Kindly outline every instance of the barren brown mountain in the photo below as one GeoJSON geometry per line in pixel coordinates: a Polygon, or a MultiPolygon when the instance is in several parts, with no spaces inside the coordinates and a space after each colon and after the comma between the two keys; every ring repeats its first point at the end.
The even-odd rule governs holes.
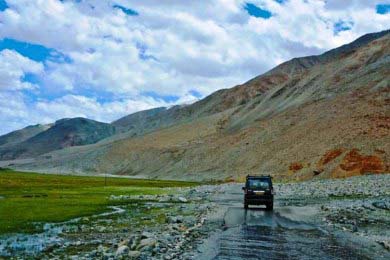
{"type": "Polygon", "coordinates": [[[390,30],[378,33],[365,35],[354,42],[321,55],[294,59],[282,64],[270,71],[243,84],[230,89],[221,90],[189,106],[179,106],[168,109],[162,108],[136,113],[112,123],[121,133],[94,144],[63,149],[21,163],[13,162],[10,167],[48,172],[78,173],[105,173],[156,178],[197,180],[216,179],[224,180],[241,178],[247,174],[268,173],[278,178],[303,180],[313,178],[342,177],[374,173],[390,172],[390,30]]]}

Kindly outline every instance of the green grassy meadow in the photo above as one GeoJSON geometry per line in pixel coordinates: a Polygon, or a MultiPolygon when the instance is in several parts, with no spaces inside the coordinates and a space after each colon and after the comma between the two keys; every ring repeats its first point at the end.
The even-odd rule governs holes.
{"type": "Polygon", "coordinates": [[[18,172],[1,168],[0,173],[0,234],[20,232],[37,232],[42,227],[41,223],[54,222],[60,222],[72,219],[78,217],[87,216],[108,211],[107,207],[126,203],[126,201],[115,201],[109,200],[109,195],[121,195],[164,194],[172,192],[172,189],[163,189],[169,187],[185,187],[198,185],[197,183],[189,182],[119,178],[107,178],[106,183],[104,177],[94,177],[55,175],[32,173],[18,172]]]}

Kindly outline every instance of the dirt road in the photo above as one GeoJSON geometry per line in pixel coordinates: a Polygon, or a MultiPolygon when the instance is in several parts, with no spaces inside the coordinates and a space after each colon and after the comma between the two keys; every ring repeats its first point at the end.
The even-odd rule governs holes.
{"type": "Polygon", "coordinates": [[[218,219],[218,214],[222,219],[223,227],[221,231],[213,233],[199,248],[200,252],[195,259],[381,259],[389,259],[389,252],[377,245],[368,243],[363,246],[372,247],[373,250],[363,249],[362,248],[363,240],[356,239],[347,232],[334,231],[322,225],[318,218],[322,216],[319,209],[324,202],[320,200],[313,203],[302,203],[298,206],[286,206],[284,195],[276,196],[275,207],[274,211],[267,211],[262,207],[253,206],[246,211],[243,207],[242,202],[243,196],[240,185],[228,185],[214,196],[213,200],[218,205],[222,205],[222,209],[213,217],[218,219]]]}

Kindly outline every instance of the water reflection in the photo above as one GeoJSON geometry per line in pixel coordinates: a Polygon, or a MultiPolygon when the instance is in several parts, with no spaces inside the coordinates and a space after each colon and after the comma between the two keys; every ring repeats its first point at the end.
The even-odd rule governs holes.
{"type": "Polygon", "coordinates": [[[219,240],[219,252],[215,259],[359,259],[358,255],[350,249],[342,246],[339,246],[333,238],[314,226],[305,223],[290,219],[277,210],[273,212],[260,208],[254,208],[246,210],[240,207],[231,207],[227,212],[225,216],[225,223],[227,230],[223,232],[219,240]]]}

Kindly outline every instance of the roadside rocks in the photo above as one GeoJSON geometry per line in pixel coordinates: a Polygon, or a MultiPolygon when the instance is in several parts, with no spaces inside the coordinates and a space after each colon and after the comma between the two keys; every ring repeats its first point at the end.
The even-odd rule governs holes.
{"type": "Polygon", "coordinates": [[[149,226],[145,226],[139,229],[132,229],[128,237],[123,237],[118,241],[114,242],[110,248],[100,246],[96,251],[96,256],[105,258],[132,259],[191,259],[197,243],[200,243],[201,239],[207,237],[208,234],[205,215],[214,209],[204,194],[210,194],[216,190],[214,185],[207,188],[202,187],[200,192],[194,189],[190,189],[184,190],[176,195],[158,195],[138,196],[130,195],[110,196],[110,200],[133,201],[144,208],[138,207],[134,208],[134,212],[147,212],[158,209],[163,209],[164,216],[159,215],[162,219],[157,221],[156,216],[150,215],[141,216],[141,220],[150,223],[156,223],[149,226]]]}
{"type": "Polygon", "coordinates": [[[310,198],[345,197],[355,198],[364,197],[376,197],[389,196],[390,194],[389,178],[387,174],[381,175],[372,175],[362,176],[345,179],[323,180],[314,180],[305,182],[280,184],[275,185],[276,196],[284,198],[291,197],[296,197],[297,193],[302,198],[310,198]]]}
{"type": "Polygon", "coordinates": [[[378,243],[379,244],[383,246],[386,250],[390,251],[390,241],[386,240],[388,241],[377,241],[378,243]]]}
{"type": "Polygon", "coordinates": [[[122,246],[119,246],[115,254],[116,257],[123,256],[126,254],[128,254],[129,250],[129,247],[125,245],[120,245],[122,246]]]}
{"type": "Polygon", "coordinates": [[[182,197],[178,197],[178,201],[185,203],[189,201],[185,198],[183,197],[182,197]]]}
{"type": "Polygon", "coordinates": [[[379,175],[373,175],[359,176],[346,179],[320,180],[314,180],[297,183],[275,184],[277,206],[295,206],[295,207],[308,206],[319,209],[315,215],[314,222],[330,233],[336,232],[342,236],[350,237],[362,246],[370,244],[369,249],[376,248],[375,245],[380,244],[385,250],[389,250],[390,244],[388,239],[390,236],[390,174],[383,174],[379,175]]]}
{"type": "Polygon", "coordinates": [[[183,217],[181,216],[172,216],[167,219],[168,221],[168,223],[183,223],[183,217]]]}
{"type": "Polygon", "coordinates": [[[154,247],[156,245],[157,241],[156,239],[152,238],[145,238],[141,240],[137,248],[138,249],[142,249],[146,247],[154,247]]]}
{"type": "MultiPolygon", "coordinates": [[[[187,203],[189,202],[187,198],[183,197],[184,196],[169,194],[171,195],[111,195],[108,200],[121,201],[143,201],[168,202],[172,202],[187,203]]],[[[197,197],[196,200],[201,200],[201,198],[197,197]]]]}
{"type": "Polygon", "coordinates": [[[141,238],[141,239],[152,238],[154,237],[154,234],[150,233],[151,232],[144,231],[143,233],[142,231],[141,238]]]}
{"type": "Polygon", "coordinates": [[[389,200],[385,201],[386,200],[379,200],[381,201],[376,201],[372,203],[373,206],[377,208],[386,210],[390,210],[390,202],[389,200]]]}
{"type": "MultiPolygon", "coordinates": [[[[182,259],[191,259],[192,254],[187,250],[193,250],[195,246],[194,246],[193,242],[202,237],[200,232],[206,221],[205,217],[200,217],[190,226],[183,223],[168,223],[163,225],[158,229],[153,229],[141,231],[137,231],[128,238],[120,241],[117,245],[115,254],[112,254],[115,258],[122,259],[128,258],[133,259],[176,259],[179,257],[182,259]]],[[[98,255],[103,255],[106,259],[110,254],[110,250],[106,247],[100,245],[96,251],[98,255]]]]}
{"type": "Polygon", "coordinates": [[[378,201],[370,202],[371,199],[365,199],[364,201],[360,200],[350,201],[333,202],[333,206],[321,206],[321,210],[325,215],[325,221],[330,225],[343,227],[353,232],[357,232],[361,229],[358,227],[366,227],[372,225],[381,225],[386,229],[386,224],[390,219],[390,215],[386,214],[387,209],[386,202],[382,201],[378,201]]]}
{"type": "Polygon", "coordinates": [[[129,251],[128,255],[130,259],[137,259],[141,256],[141,252],[137,251],[129,251]]]}

